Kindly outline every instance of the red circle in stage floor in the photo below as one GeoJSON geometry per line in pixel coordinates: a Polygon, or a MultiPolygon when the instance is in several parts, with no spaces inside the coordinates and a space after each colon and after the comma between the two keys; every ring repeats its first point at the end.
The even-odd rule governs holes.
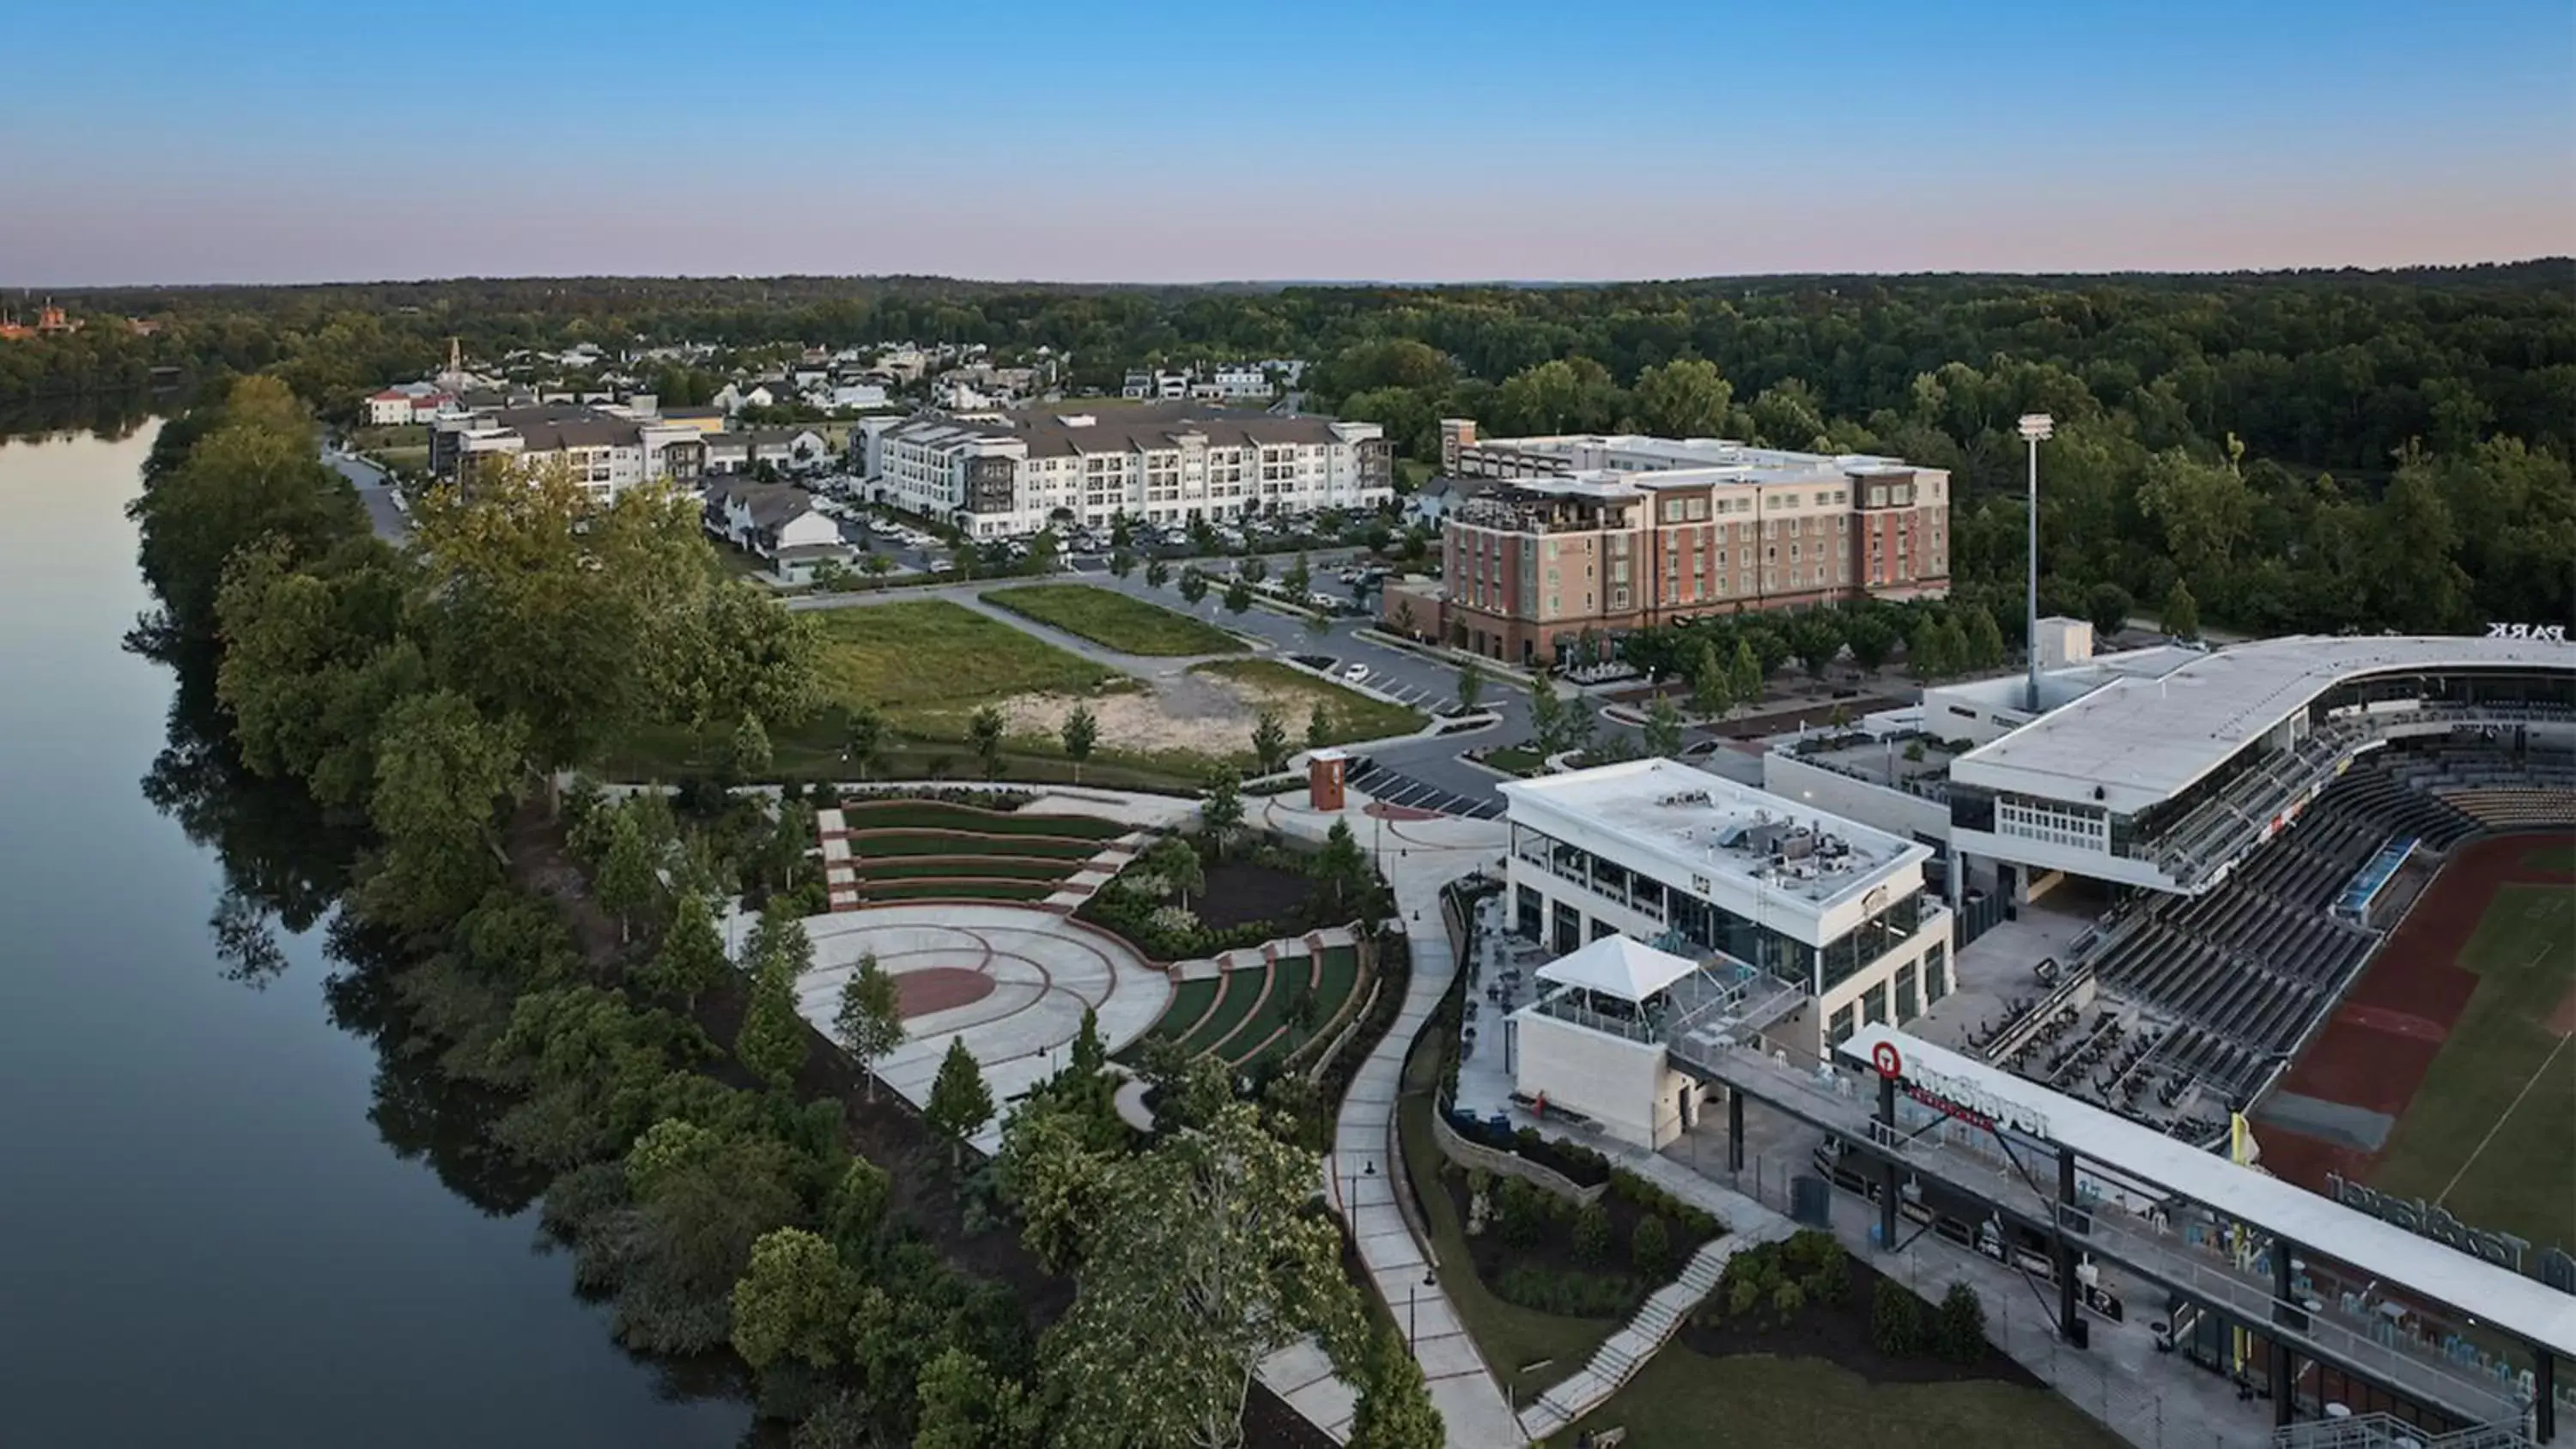
{"type": "Polygon", "coordinates": [[[954,967],[929,967],[897,974],[896,979],[899,1015],[906,1020],[972,1003],[992,993],[996,984],[993,978],[980,971],[954,967]]]}

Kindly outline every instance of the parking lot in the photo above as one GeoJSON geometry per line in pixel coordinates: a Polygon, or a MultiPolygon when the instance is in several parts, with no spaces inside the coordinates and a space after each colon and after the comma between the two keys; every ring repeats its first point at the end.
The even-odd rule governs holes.
{"type": "Polygon", "coordinates": [[[1350,777],[1350,783],[1384,804],[1476,819],[1497,819],[1503,815],[1503,803],[1489,793],[1477,799],[1428,784],[1403,773],[1364,761],[1350,777]]]}

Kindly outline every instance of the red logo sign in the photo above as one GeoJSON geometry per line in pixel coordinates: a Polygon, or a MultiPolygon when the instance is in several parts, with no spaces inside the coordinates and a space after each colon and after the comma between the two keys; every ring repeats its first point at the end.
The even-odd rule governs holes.
{"type": "Polygon", "coordinates": [[[1874,1067],[1882,1077],[1892,1080],[1900,1079],[1903,1075],[1903,1063],[1899,1051],[1892,1042],[1881,1041],[1871,1048],[1871,1059],[1874,1067]]]}

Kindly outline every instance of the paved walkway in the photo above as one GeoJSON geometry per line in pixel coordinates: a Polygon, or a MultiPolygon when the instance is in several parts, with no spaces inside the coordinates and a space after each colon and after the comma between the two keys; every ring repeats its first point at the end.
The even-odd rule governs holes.
{"type": "MultiPolygon", "coordinates": [[[[1456,970],[1439,909],[1439,887],[1496,856],[1506,844],[1505,829],[1495,822],[1443,819],[1404,823],[1403,833],[1386,832],[1378,861],[1393,886],[1412,952],[1407,996],[1391,1028],[1355,1075],[1344,1098],[1327,1167],[1326,1195],[1349,1222],[1362,1260],[1383,1302],[1403,1306],[1412,1326],[1415,1349],[1453,1449],[1503,1449],[1526,1442],[1510,1404],[1444,1295],[1394,1198],[1391,1175],[1401,1170],[1393,1133],[1402,1063],[1456,970]]],[[[1264,1382],[1338,1438],[1347,1437],[1352,1389],[1331,1377],[1319,1350],[1300,1344],[1263,1365],[1264,1382]]],[[[1347,815],[1363,842],[1376,836],[1362,796],[1355,791],[1341,816],[1302,808],[1300,796],[1279,797],[1267,815],[1274,828],[1308,839],[1321,839],[1336,819],[1347,815]]]]}

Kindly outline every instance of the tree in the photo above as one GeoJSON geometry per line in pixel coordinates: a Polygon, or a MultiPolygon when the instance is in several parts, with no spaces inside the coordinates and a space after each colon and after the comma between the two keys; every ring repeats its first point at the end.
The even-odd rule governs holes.
{"type": "Polygon", "coordinates": [[[952,1343],[923,1364],[917,1381],[918,1421],[910,1443],[913,1449],[1015,1449],[1041,1441],[1044,1413],[1020,1382],[997,1375],[980,1357],[952,1343]]]}
{"type": "Polygon", "coordinates": [[[1209,587],[1206,575],[1194,566],[1182,570],[1177,590],[1186,604],[1194,608],[1206,597],[1209,587]]]}
{"type": "Polygon", "coordinates": [[[1389,620],[1397,632],[1409,638],[1419,638],[1413,605],[1410,597],[1399,597],[1389,620]]]}
{"type": "Polygon", "coordinates": [[[1284,725],[1275,711],[1264,710],[1259,715],[1251,733],[1251,746],[1260,770],[1264,775],[1278,772],[1283,766],[1288,754],[1288,741],[1284,725]]]}
{"type": "Polygon", "coordinates": [[[1228,612],[1239,615],[1247,611],[1252,605],[1254,597],[1250,582],[1238,576],[1228,584],[1222,600],[1223,606],[1228,612]]]}
{"type": "Polygon", "coordinates": [[[1852,614],[1845,623],[1845,644],[1856,666],[1865,672],[1874,674],[1884,666],[1899,642],[1895,628],[1877,612],[1873,610],[1852,614]]]}
{"type": "Polygon", "coordinates": [[[1483,671],[1477,662],[1472,659],[1461,663],[1457,672],[1456,691],[1457,701],[1462,711],[1473,713],[1481,696],[1484,683],[1483,671]]]}
{"type": "Polygon", "coordinates": [[[1040,531],[1029,539],[1023,570],[1030,575],[1049,575],[1059,571],[1061,564],[1061,548],[1053,529],[1049,528],[1040,531]]]}
{"type": "Polygon", "coordinates": [[[772,749],[768,735],[757,717],[746,714],[741,718],[729,738],[726,759],[728,773],[735,779],[751,779],[768,772],[773,760],[772,749]]]}
{"type": "Polygon", "coordinates": [[[1122,580],[1130,576],[1134,571],[1136,563],[1133,551],[1123,546],[1114,547],[1108,559],[1108,567],[1113,576],[1122,580]]]}
{"type": "Polygon", "coordinates": [[[1232,767],[1218,766],[1210,772],[1206,795],[1200,806],[1201,827],[1212,851],[1221,857],[1226,841],[1243,825],[1244,813],[1239,780],[1232,767]]]}
{"type": "Polygon", "coordinates": [[[2178,578],[2165,597],[2160,622],[2165,633],[2175,638],[2187,640],[2198,639],[2200,631],[2197,602],[2187,584],[2178,578]]]}
{"type": "Polygon", "coordinates": [[[1732,386],[1711,362],[1686,356],[1660,366],[1644,368],[1638,375],[1634,396],[1634,409],[1642,430],[1659,436],[1679,438],[1741,436],[1743,432],[1733,429],[1732,386]]]}
{"type": "Polygon", "coordinates": [[[1238,561],[1236,577],[1247,584],[1259,583],[1267,576],[1267,561],[1258,555],[1248,554],[1238,561]]]}
{"type": "Polygon", "coordinates": [[[1529,687],[1529,704],[1532,727],[1532,743],[1542,758],[1552,756],[1562,748],[1566,709],[1549,676],[1542,672],[1533,675],[1529,687]]]}
{"type": "Polygon", "coordinates": [[[773,962],[783,965],[791,982],[799,979],[814,966],[812,943],[790,899],[783,895],[773,895],[765,906],[746,943],[751,969],[756,973],[765,965],[773,962]]]}
{"type": "Polygon", "coordinates": [[[1596,1201],[1585,1205],[1576,1211],[1571,1238],[1571,1246],[1578,1259],[1588,1264],[1598,1264],[1607,1256],[1611,1239],[1611,1225],[1607,1209],[1596,1201]]]}
{"type": "Polygon", "coordinates": [[[975,1059],[961,1038],[953,1039],[935,1079],[923,1113],[926,1126],[950,1143],[952,1169],[961,1163],[965,1144],[993,1118],[994,1102],[975,1059]]]}
{"type": "Polygon", "coordinates": [[[1114,549],[1132,548],[1134,540],[1134,520],[1121,509],[1114,513],[1111,522],[1110,540],[1114,549]]]}
{"type": "Polygon", "coordinates": [[[1442,1449],[1446,1442],[1445,1422],[1431,1400],[1420,1364],[1390,1332],[1373,1335],[1350,1428],[1349,1449],[1442,1449]]]}
{"type": "Polygon", "coordinates": [[[2097,638],[2106,641],[2125,628],[2135,603],[2128,591],[2115,583],[2105,582],[2095,586],[2088,596],[2087,607],[2088,617],[2097,638]]]}
{"type": "Polygon", "coordinates": [[[1297,553],[1288,569],[1283,572],[1280,582],[1291,598],[1302,601],[1311,590],[1312,573],[1307,553],[1301,550],[1297,553]]]}
{"type": "Polygon", "coordinates": [[[1644,750],[1649,755],[1671,758],[1680,755],[1684,742],[1684,723],[1680,713],[1667,696],[1659,694],[1650,702],[1643,728],[1644,750]]]}
{"type": "Polygon", "coordinates": [[[410,930],[445,925],[464,913],[499,875],[494,822],[499,805],[509,797],[522,744],[514,726],[489,724],[462,694],[438,690],[404,697],[387,710],[379,732],[376,781],[369,800],[369,817],[385,843],[361,889],[362,914],[410,930]]]}
{"type": "Polygon", "coordinates": [[[1821,610],[1801,614],[1792,622],[1789,633],[1790,647],[1810,676],[1822,680],[1842,648],[1843,640],[1839,623],[1831,613],[1821,610]]]}
{"type": "Polygon", "coordinates": [[[1714,640],[1704,640],[1699,649],[1692,675],[1692,699],[1694,709],[1704,718],[1722,718],[1734,705],[1734,675],[1720,661],[1714,640]]]}
{"type": "Polygon", "coordinates": [[[652,961],[639,969],[643,984],[654,996],[675,1000],[692,1009],[703,992],[724,978],[731,969],[707,898],[693,890],[678,896],[670,924],[652,961]]]}
{"type": "Polygon", "coordinates": [[[1041,1344],[1044,1375],[1063,1400],[1062,1437],[1069,1449],[1148,1443],[1217,1446],[1239,1442],[1244,1404],[1259,1364],[1280,1348],[1313,1333],[1337,1363],[1356,1365],[1365,1329],[1357,1291],[1340,1270],[1340,1236],[1328,1222],[1307,1211],[1321,1167],[1318,1154],[1283,1143],[1265,1130],[1253,1105],[1229,1101],[1214,1108],[1208,1121],[1109,1167],[1074,1303],[1041,1344]]]}
{"type": "Polygon", "coordinates": [[[874,952],[868,952],[844,981],[834,1021],[834,1037],[866,1075],[868,1100],[873,1101],[876,1082],[873,1066],[902,1044],[906,1035],[895,978],[883,970],[874,952]]]}
{"type": "Polygon", "coordinates": [[[1874,1348],[1883,1356],[1891,1358],[1907,1357],[1918,1351],[1922,1343],[1922,1305],[1909,1289],[1893,1279],[1882,1278],[1877,1281],[1873,1293],[1871,1317],[1871,1340],[1874,1348]]]}
{"type": "Polygon", "coordinates": [[[1659,1277],[1671,1267],[1671,1247],[1670,1230],[1660,1216],[1649,1215],[1639,1219],[1632,1234],[1631,1251],[1632,1263],[1639,1273],[1649,1278],[1659,1277]]]}
{"type": "Polygon", "coordinates": [[[882,762],[886,733],[883,717],[872,704],[863,701],[850,706],[845,717],[843,731],[843,760],[852,766],[860,780],[867,781],[882,762]]]}
{"type": "Polygon", "coordinates": [[[1351,893],[1367,889],[1372,882],[1370,865],[1345,819],[1335,819],[1315,860],[1316,876],[1329,887],[1336,907],[1340,907],[1351,893]]]}
{"type": "MultiPolygon", "coordinates": [[[[2006,658],[2005,644],[1993,614],[1981,605],[1971,604],[1953,614],[1944,624],[1946,646],[1950,647],[1953,659],[1964,659],[1967,668],[1992,669],[2000,666],[2006,658]],[[1963,639],[1950,636],[1954,630],[1963,635],[1963,639]]],[[[2025,641],[2025,647],[2035,647],[2035,641],[2025,641]]]]}
{"type": "Polygon", "coordinates": [[[621,807],[612,811],[609,844],[596,876],[596,891],[600,904],[618,918],[621,943],[630,939],[632,920],[656,901],[662,889],[656,860],[637,811],[621,807]]]}
{"type": "Polygon", "coordinates": [[[792,1359],[818,1369],[830,1368],[841,1360],[858,1283],[827,1240],[799,1227],[780,1227],[762,1234],[752,1245],[749,1267],[732,1289],[732,1344],[744,1361],[758,1371],[781,1359],[792,1359]]]}
{"type": "Polygon", "coordinates": [[[756,958],[752,988],[735,1044],[735,1054],[745,1069],[772,1091],[787,1092],[804,1066],[808,1050],[807,1027],[797,1010],[795,963],[781,952],[756,958]]]}
{"type": "Polygon", "coordinates": [[[1939,1305],[1932,1328],[1933,1342],[1942,1357],[1959,1364],[1973,1364],[1984,1356],[1988,1348],[1985,1330],[1985,1312],[1980,1295],[1965,1281],[1953,1281],[1939,1305]]]}
{"type": "Polygon", "coordinates": [[[1319,647],[1330,634],[1333,622],[1331,616],[1321,612],[1310,612],[1304,615],[1304,628],[1309,640],[1319,647]]]}
{"type": "Polygon", "coordinates": [[[1162,878],[1169,889],[1181,898],[1181,904],[1186,905],[1188,898],[1204,888],[1204,871],[1197,854],[1184,839],[1177,836],[1165,836],[1146,853],[1144,864],[1148,871],[1162,878]]]}
{"type": "Polygon", "coordinates": [[[859,567],[873,585],[882,587],[887,577],[894,571],[896,564],[892,558],[880,553],[870,552],[859,558],[859,567]]]}
{"type": "Polygon", "coordinates": [[[1748,639],[1739,639],[1731,662],[1729,684],[1735,703],[1744,707],[1757,707],[1763,699],[1766,672],[1752,641],[1748,639]]]}
{"type": "Polygon", "coordinates": [[[1310,750],[1323,749],[1333,741],[1333,720],[1330,712],[1324,703],[1319,701],[1311,708],[1304,735],[1306,747],[1310,750]]]}
{"type": "Polygon", "coordinates": [[[1148,587],[1159,590],[1169,581],[1171,571],[1167,562],[1158,556],[1147,561],[1144,571],[1144,579],[1148,587]]]}
{"type": "Polygon", "coordinates": [[[1077,704],[1067,715],[1060,729],[1060,740],[1067,757],[1074,765],[1076,784],[1080,781],[1082,765],[1092,753],[1098,738],[1098,724],[1093,712],[1085,705],[1077,704]]]}
{"type": "Polygon", "coordinates": [[[854,580],[849,567],[838,559],[825,558],[817,561],[809,572],[814,589],[827,594],[847,592],[854,580]]]}
{"type": "Polygon", "coordinates": [[[1918,621],[1908,649],[1909,661],[1917,677],[1926,680],[1936,679],[1957,671],[1957,663],[1949,655],[1946,636],[1940,621],[1927,613],[1918,621]]]}
{"type": "Polygon", "coordinates": [[[979,708],[970,716],[968,730],[970,744],[981,764],[984,778],[989,781],[998,776],[1005,735],[1005,723],[997,707],[987,705],[979,708]]]}

